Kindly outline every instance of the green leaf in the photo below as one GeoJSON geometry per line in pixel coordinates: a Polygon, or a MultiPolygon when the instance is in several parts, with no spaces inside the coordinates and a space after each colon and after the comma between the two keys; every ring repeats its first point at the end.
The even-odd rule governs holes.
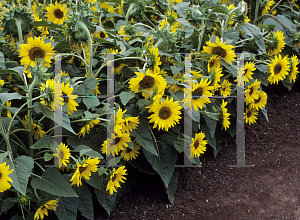
{"type": "MultiPolygon", "coordinates": [[[[72,220],[77,219],[77,210],[79,199],[78,197],[59,197],[59,201],[58,206],[55,212],[59,220],[72,220]]],[[[54,195],[53,198],[54,199],[55,199],[54,195]]]]}
{"type": "Polygon", "coordinates": [[[84,95],[90,96],[90,95],[94,96],[93,91],[93,89],[95,89],[97,82],[95,78],[88,78],[84,80],[82,84],[84,86],[86,94],[84,95]]]}
{"type": "Polygon", "coordinates": [[[2,212],[6,212],[11,208],[14,206],[15,202],[13,198],[9,197],[5,199],[2,204],[1,211],[2,212]]]}
{"type": "Polygon", "coordinates": [[[177,4],[172,6],[177,12],[181,17],[185,17],[186,15],[186,10],[189,8],[190,2],[179,2],[181,3],[177,3],[177,4]]]}
{"type": "Polygon", "coordinates": [[[74,185],[72,187],[78,196],[79,197],[78,204],[78,209],[81,213],[81,215],[88,219],[94,219],[94,214],[93,205],[92,196],[87,184],[84,182],[82,182],[82,186],[78,187],[74,185]]]}
{"type": "Polygon", "coordinates": [[[6,153],[1,153],[0,156],[0,163],[2,163],[2,161],[5,157],[6,159],[6,156],[10,153],[8,152],[4,152],[6,153]]]}
{"type": "Polygon", "coordinates": [[[47,192],[47,193],[62,197],[77,197],[76,193],[74,191],[70,185],[70,184],[61,174],[57,169],[53,168],[47,168],[42,175],[36,178],[35,178],[31,181],[31,185],[33,188],[41,190],[47,192]]]}
{"type": "Polygon", "coordinates": [[[267,72],[261,72],[255,71],[253,75],[252,76],[253,78],[259,80],[263,85],[268,86],[269,83],[268,78],[269,75],[265,73],[267,72]]]}
{"type": "Polygon", "coordinates": [[[184,141],[182,140],[176,140],[174,141],[173,142],[174,146],[176,150],[180,153],[182,153],[184,150],[184,141]]]}
{"type": "MultiPolygon", "coordinates": [[[[35,102],[33,106],[35,111],[38,113],[43,113],[43,115],[52,120],[53,122],[54,120],[54,112],[51,112],[50,108],[47,107],[38,102],[35,102]]],[[[62,124],[57,123],[67,130],[76,135],[75,131],[73,129],[70,124],[70,120],[67,114],[68,113],[62,113],[62,124]]]]}
{"type": "Polygon", "coordinates": [[[126,105],[131,99],[135,97],[135,94],[132,92],[122,91],[119,96],[123,105],[126,105]]]}
{"type": "Polygon", "coordinates": [[[55,28],[64,29],[64,27],[60,25],[52,23],[53,22],[45,21],[35,21],[34,20],[33,25],[34,28],[39,27],[44,27],[55,28]]]}
{"type": "Polygon", "coordinates": [[[94,158],[98,157],[98,159],[103,159],[103,157],[100,153],[85,145],[79,145],[75,148],[75,152],[76,151],[80,152],[80,155],[84,155],[88,156],[92,158],[94,158]]]}
{"type": "Polygon", "coordinates": [[[292,88],[297,80],[294,82],[290,82],[288,75],[282,82],[285,87],[288,88],[288,89],[290,92],[292,88]]]}
{"type": "Polygon", "coordinates": [[[149,100],[143,99],[139,99],[136,104],[139,108],[141,111],[145,106],[149,106],[150,104],[149,100]]]}
{"type": "Polygon", "coordinates": [[[36,142],[31,146],[30,147],[30,148],[35,149],[39,149],[44,148],[49,149],[51,148],[51,144],[53,144],[54,140],[51,136],[47,135],[43,137],[36,142]]]}
{"type": "Polygon", "coordinates": [[[32,158],[24,155],[18,157],[13,160],[13,163],[5,157],[4,161],[6,161],[9,166],[10,170],[13,169],[15,170],[9,175],[13,182],[11,184],[15,189],[23,195],[27,194],[26,193],[27,186],[29,177],[31,176],[31,173],[34,166],[34,162],[32,158]]]}
{"type": "MultiPolygon", "coordinates": [[[[92,172],[89,180],[87,179],[85,179],[83,180],[91,186],[97,189],[100,189],[104,187],[103,184],[103,177],[96,172],[92,172]]],[[[101,168],[97,171],[100,172],[98,171],[102,168],[106,169],[103,167],[99,167],[101,168]]]]}
{"type": "Polygon", "coordinates": [[[168,187],[164,184],[165,188],[166,188],[166,192],[168,196],[168,198],[171,204],[174,205],[174,199],[176,192],[177,188],[177,184],[178,180],[179,172],[176,168],[174,171],[168,187]]]}
{"type": "MultiPolygon", "coordinates": [[[[245,23],[244,26],[245,28],[249,30],[250,33],[252,33],[252,35],[255,39],[257,46],[264,52],[266,52],[265,46],[265,42],[262,34],[259,27],[256,26],[249,23],[245,23]]],[[[241,30],[243,30],[242,28],[241,30]]]]}
{"type": "Polygon", "coordinates": [[[115,202],[116,204],[117,193],[114,192],[113,195],[109,195],[109,192],[105,190],[107,189],[104,187],[100,188],[102,189],[95,189],[94,191],[100,204],[106,211],[108,215],[110,215],[114,209],[116,205],[115,202]]]}
{"type": "Polygon", "coordinates": [[[54,48],[54,51],[60,52],[69,53],[71,52],[70,45],[65,41],[61,41],[57,43],[54,48]]]}
{"type": "Polygon", "coordinates": [[[262,107],[262,112],[266,119],[269,124],[269,122],[266,108],[264,107],[262,107]]]}
{"type": "Polygon", "coordinates": [[[44,154],[44,159],[45,161],[49,161],[54,157],[53,154],[47,153],[44,154]]]}
{"type": "Polygon", "coordinates": [[[106,168],[102,167],[101,166],[98,170],[98,175],[100,176],[104,174],[107,170],[106,168]]]}
{"type": "Polygon", "coordinates": [[[121,156],[113,158],[111,158],[108,162],[108,166],[110,167],[114,167],[119,164],[120,160],[121,160],[121,156]]]}
{"type": "Polygon", "coordinates": [[[99,143],[92,143],[88,141],[81,138],[74,137],[68,136],[67,141],[68,145],[72,147],[74,149],[76,149],[77,146],[84,145],[94,150],[94,151],[98,151],[99,149],[99,143]]]}
{"type": "Polygon", "coordinates": [[[214,136],[217,124],[218,118],[217,119],[217,120],[212,119],[212,118],[207,116],[206,114],[203,114],[203,118],[204,118],[208,128],[210,132],[211,137],[213,137],[214,136]]]}
{"type": "Polygon", "coordinates": [[[232,45],[235,46],[237,41],[238,41],[239,37],[239,31],[232,29],[230,29],[224,36],[224,38],[227,43],[232,45]]]}
{"type": "Polygon", "coordinates": [[[16,99],[21,99],[25,96],[21,96],[20,94],[16,93],[0,93],[0,98],[3,104],[7,102],[8,101],[16,99]]]}
{"type": "Polygon", "coordinates": [[[5,69],[6,69],[5,60],[5,58],[2,52],[0,50],[0,68],[5,69]]]}
{"type": "MultiPolygon", "coordinates": [[[[165,79],[166,80],[168,84],[177,84],[178,82],[179,81],[170,76],[166,76],[165,79]]],[[[172,69],[172,66],[171,67],[172,69]]]]}
{"type": "Polygon", "coordinates": [[[175,65],[177,66],[170,66],[173,76],[174,75],[178,74],[182,69],[183,68],[179,65],[175,65]]]}
{"type": "MultiPolygon", "coordinates": [[[[6,130],[8,129],[9,125],[12,120],[11,118],[3,117],[1,118],[1,122],[6,130]]],[[[17,124],[18,124],[19,121],[17,120],[13,120],[11,127],[12,127],[17,124]]]]}
{"type": "Polygon", "coordinates": [[[86,106],[88,110],[89,108],[98,106],[100,103],[99,99],[94,95],[93,95],[89,97],[85,97],[83,98],[83,102],[86,106]]]}
{"type": "Polygon", "coordinates": [[[175,147],[170,147],[166,144],[162,142],[158,142],[158,154],[157,156],[148,152],[149,151],[143,149],[145,156],[152,167],[160,176],[167,188],[169,184],[173,174],[178,154],[178,152],[173,148],[175,147]]]}
{"type": "Polygon", "coordinates": [[[205,124],[201,124],[201,129],[205,135],[205,140],[208,140],[208,143],[213,149],[215,153],[216,147],[216,140],[215,135],[213,136],[211,136],[210,129],[206,123],[205,124]]]}
{"type": "Polygon", "coordinates": [[[134,150],[134,146],[132,141],[128,142],[127,141],[128,148],[132,149],[133,150],[134,150]]]}

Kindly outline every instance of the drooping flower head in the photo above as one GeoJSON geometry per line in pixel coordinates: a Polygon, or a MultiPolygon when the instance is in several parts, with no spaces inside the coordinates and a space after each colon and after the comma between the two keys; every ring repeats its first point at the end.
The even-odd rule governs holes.
{"type": "Polygon", "coordinates": [[[11,184],[8,182],[13,182],[11,178],[10,179],[9,174],[10,174],[15,170],[13,169],[9,170],[9,165],[6,166],[6,162],[4,162],[0,164],[0,193],[3,192],[8,189],[11,188],[11,184]]]}
{"type": "Polygon", "coordinates": [[[56,211],[56,206],[58,206],[59,198],[55,199],[57,200],[51,200],[45,203],[37,209],[37,210],[34,216],[34,220],[35,220],[42,219],[40,220],[44,219],[44,216],[48,216],[48,210],[51,210],[56,211]]]}
{"type": "Polygon", "coordinates": [[[244,113],[244,119],[245,119],[247,124],[251,124],[256,122],[258,113],[256,110],[250,107],[246,109],[246,113],[244,113]]]}
{"type": "Polygon", "coordinates": [[[290,68],[291,66],[289,77],[290,82],[295,82],[296,80],[297,75],[299,72],[297,65],[298,65],[298,59],[296,55],[293,55],[290,59],[290,64],[291,62],[290,68]]]}
{"type": "Polygon", "coordinates": [[[227,112],[227,110],[226,106],[228,102],[225,102],[223,99],[222,102],[221,108],[222,116],[222,129],[224,128],[226,130],[229,128],[230,124],[229,118],[230,114],[230,113],[227,112]]]}
{"type": "Polygon", "coordinates": [[[207,143],[207,140],[204,140],[205,136],[206,135],[202,132],[195,134],[195,138],[192,138],[192,143],[190,145],[190,156],[188,157],[193,158],[198,157],[206,151],[206,147],[205,147],[207,143]]]}
{"type": "Polygon", "coordinates": [[[271,32],[269,37],[267,37],[266,45],[268,50],[268,54],[272,56],[274,56],[280,53],[283,49],[285,45],[283,33],[278,30],[276,31],[278,32],[271,32]]]}
{"type": "Polygon", "coordinates": [[[139,151],[141,147],[141,146],[134,141],[133,143],[134,149],[132,149],[128,147],[125,148],[121,153],[121,158],[125,160],[126,161],[132,160],[137,158],[135,157],[138,157],[139,151]]]}
{"type": "Polygon", "coordinates": [[[64,104],[66,104],[68,108],[68,113],[70,114],[75,111],[77,111],[77,110],[76,106],[80,106],[79,105],[74,99],[78,98],[77,97],[77,95],[72,95],[74,88],[70,88],[69,83],[69,81],[66,85],[63,81],[61,85],[62,96],[64,104]]]}
{"type": "Polygon", "coordinates": [[[123,167],[120,167],[116,170],[114,167],[112,173],[110,176],[107,186],[106,191],[109,191],[109,194],[112,195],[113,195],[114,192],[117,192],[116,188],[122,187],[120,186],[120,182],[125,183],[124,180],[126,180],[125,174],[126,175],[127,175],[127,171],[125,167],[126,166],[121,166],[123,167]]]}

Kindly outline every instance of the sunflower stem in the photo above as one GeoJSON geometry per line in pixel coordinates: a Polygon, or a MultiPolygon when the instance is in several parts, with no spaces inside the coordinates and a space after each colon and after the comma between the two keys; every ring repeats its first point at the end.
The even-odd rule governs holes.
{"type": "Polygon", "coordinates": [[[24,41],[23,42],[22,30],[21,26],[22,20],[18,19],[15,19],[17,27],[18,34],[19,40],[22,44],[24,41]]]}
{"type": "Polygon", "coordinates": [[[271,14],[263,14],[265,15],[261,15],[257,20],[259,20],[263,18],[264,17],[270,17],[276,20],[282,24],[283,25],[290,30],[295,33],[297,33],[297,31],[291,28],[278,18],[275,16],[271,14]]]}
{"type": "Polygon", "coordinates": [[[27,5],[30,11],[32,11],[31,0],[27,0],[27,5]]]}
{"type": "Polygon", "coordinates": [[[81,21],[79,23],[79,27],[84,30],[85,33],[88,39],[89,47],[89,56],[88,73],[88,78],[92,78],[93,77],[92,74],[92,57],[93,51],[92,44],[92,40],[90,32],[85,24],[81,21]]]}
{"type": "Polygon", "coordinates": [[[136,4],[132,3],[131,4],[127,11],[125,19],[126,23],[128,23],[129,16],[131,11],[135,5],[136,4]]]}
{"type": "MultiPolygon", "coordinates": [[[[33,145],[32,132],[32,95],[34,87],[38,84],[39,84],[39,80],[38,77],[34,77],[34,79],[29,88],[29,90],[27,94],[27,96],[29,99],[27,104],[28,108],[28,127],[29,131],[28,136],[28,141],[29,147],[33,145]]],[[[34,155],[34,149],[29,148],[29,156],[33,157],[34,155]]]]}
{"type": "Polygon", "coordinates": [[[197,55],[199,52],[201,47],[202,41],[204,35],[205,29],[205,24],[204,20],[201,20],[201,24],[203,28],[201,31],[201,33],[199,35],[199,42],[197,50],[197,55]]]}
{"type": "Polygon", "coordinates": [[[253,24],[255,25],[257,20],[259,7],[260,1],[261,0],[256,0],[256,3],[255,12],[253,24]]]}
{"type": "Polygon", "coordinates": [[[0,132],[2,135],[5,141],[7,146],[7,150],[9,153],[9,157],[12,162],[12,151],[10,143],[8,138],[5,134],[1,120],[1,117],[0,119],[0,132]]]}
{"type": "Polygon", "coordinates": [[[229,21],[231,17],[233,14],[234,13],[239,10],[241,9],[242,5],[243,4],[239,4],[239,6],[230,11],[229,15],[226,17],[225,25],[224,26],[222,30],[221,38],[223,39],[224,36],[228,28],[229,21]]]}
{"type": "Polygon", "coordinates": [[[75,157],[74,157],[71,155],[70,154],[70,158],[72,158],[74,162],[76,162],[77,165],[78,161],[75,157]]]}
{"type": "MultiPolygon", "coordinates": [[[[34,189],[34,193],[38,200],[41,200],[37,193],[36,188],[32,188],[34,189]]],[[[38,176],[36,175],[34,174],[34,176],[38,176]]],[[[33,174],[33,173],[32,172],[32,174],[33,174]]]]}

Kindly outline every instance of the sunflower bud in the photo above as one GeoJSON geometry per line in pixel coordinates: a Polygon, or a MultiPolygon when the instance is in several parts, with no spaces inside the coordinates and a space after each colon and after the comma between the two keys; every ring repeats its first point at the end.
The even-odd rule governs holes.
{"type": "Polygon", "coordinates": [[[48,67],[43,67],[45,61],[41,58],[36,58],[36,65],[34,67],[30,66],[31,72],[35,79],[35,77],[38,77],[41,81],[45,81],[51,77],[52,73],[47,73],[48,67]]]}

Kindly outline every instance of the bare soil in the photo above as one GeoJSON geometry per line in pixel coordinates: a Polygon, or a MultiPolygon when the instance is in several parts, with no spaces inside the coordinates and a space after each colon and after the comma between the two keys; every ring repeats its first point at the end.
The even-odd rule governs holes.
{"type": "Polygon", "coordinates": [[[132,190],[122,196],[114,212],[109,217],[101,207],[97,207],[97,219],[144,219],[159,220],[166,219],[229,220],[278,219],[289,219],[293,220],[300,219],[300,185],[299,181],[300,169],[300,80],[299,80],[290,92],[280,84],[274,87],[264,88],[268,95],[268,103],[266,108],[269,116],[269,124],[261,114],[261,127],[257,124],[246,126],[246,164],[254,167],[236,168],[226,166],[236,164],[236,149],[235,138],[230,142],[228,146],[223,148],[215,159],[212,150],[208,150],[201,159],[203,167],[197,168],[179,168],[180,171],[174,205],[170,205],[162,183],[158,177],[144,175],[132,190]]]}

